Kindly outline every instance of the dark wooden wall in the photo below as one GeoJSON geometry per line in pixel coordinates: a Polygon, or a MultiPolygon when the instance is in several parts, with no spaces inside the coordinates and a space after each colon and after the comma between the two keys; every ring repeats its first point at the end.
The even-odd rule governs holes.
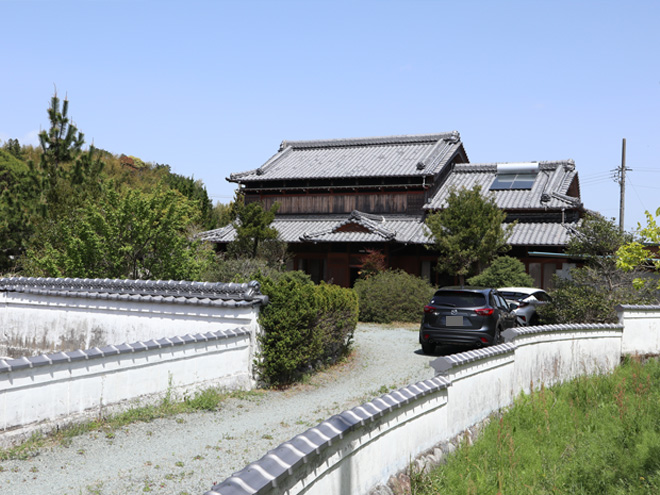
{"type": "Polygon", "coordinates": [[[246,202],[260,201],[265,209],[269,209],[276,201],[281,205],[277,214],[320,214],[347,213],[356,210],[367,213],[401,213],[420,212],[426,198],[423,191],[408,192],[374,193],[310,194],[290,195],[264,195],[260,197],[256,195],[246,195],[246,202]]]}

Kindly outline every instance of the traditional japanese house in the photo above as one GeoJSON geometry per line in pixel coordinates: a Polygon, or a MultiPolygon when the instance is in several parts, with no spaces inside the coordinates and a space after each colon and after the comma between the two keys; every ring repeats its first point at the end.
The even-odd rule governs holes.
{"type": "MultiPolygon", "coordinates": [[[[280,205],[273,225],[294,255],[291,268],[302,270],[310,274],[315,281],[324,280],[349,287],[359,275],[363,255],[371,248],[384,253],[388,265],[428,279],[435,283],[452,283],[454,278],[437,274],[433,268],[438,254],[426,248],[429,238],[423,219],[431,212],[444,207],[450,188],[481,186],[483,194],[492,194],[497,204],[507,212],[507,221],[518,220],[511,237],[512,255],[522,260],[539,287],[548,287],[554,274],[568,269],[570,260],[562,253],[572,230],[583,214],[577,173],[573,161],[502,164],[470,164],[458,131],[438,134],[304,141],[283,141],[277,153],[257,169],[231,175],[228,180],[238,184],[247,202],[259,201],[267,210],[276,202],[280,205]]],[[[235,237],[232,225],[203,233],[202,237],[219,245],[220,249],[235,237]]]]}

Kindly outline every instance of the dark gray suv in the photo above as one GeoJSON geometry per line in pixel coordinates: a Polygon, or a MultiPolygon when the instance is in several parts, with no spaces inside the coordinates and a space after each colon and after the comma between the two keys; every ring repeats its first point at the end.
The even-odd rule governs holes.
{"type": "Polygon", "coordinates": [[[479,347],[497,344],[501,339],[500,335],[505,329],[516,326],[516,320],[513,309],[496,289],[479,287],[443,287],[435,293],[430,303],[424,307],[424,314],[419,333],[419,339],[423,352],[427,354],[433,353],[436,345],[463,345],[473,347],[479,347]]]}

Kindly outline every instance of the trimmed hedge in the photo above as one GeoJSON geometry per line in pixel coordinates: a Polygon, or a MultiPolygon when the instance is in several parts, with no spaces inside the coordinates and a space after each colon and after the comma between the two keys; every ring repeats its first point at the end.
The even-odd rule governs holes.
{"type": "Polygon", "coordinates": [[[389,323],[394,321],[409,322],[418,322],[422,319],[424,305],[428,304],[435,290],[431,284],[420,278],[409,274],[402,270],[385,270],[369,278],[357,280],[353,289],[359,295],[359,319],[364,322],[389,323]]]}
{"type": "Polygon", "coordinates": [[[317,286],[297,272],[284,272],[275,279],[259,276],[253,277],[261,283],[261,292],[269,296],[269,303],[261,311],[259,321],[264,331],[260,339],[261,350],[260,359],[256,364],[265,385],[275,387],[281,387],[300,380],[303,375],[323,365],[334,363],[350,351],[358,314],[358,298],[351,290],[323,283],[317,286]]]}

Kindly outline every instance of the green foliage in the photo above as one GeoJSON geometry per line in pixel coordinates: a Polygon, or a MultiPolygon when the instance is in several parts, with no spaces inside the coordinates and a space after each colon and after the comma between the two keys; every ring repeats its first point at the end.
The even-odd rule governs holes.
{"type": "Polygon", "coordinates": [[[434,243],[426,247],[439,251],[437,270],[459,276],[461,286],[464,284],[465,277],[476,271],[480,266],[489,262],[493,257],[510,249],[507,241],[514,226],[510,223],[505,229],[502,225],[506,217],[506,213],[499,209],[492,196],[482,197],[480,185],[471,189],[450,190],[446,208],[427,216],[426,225],[430,231],[434,243]]]}
{"type": "Polygon", "coordinates": [[[660,434],[657,411],[660,400],[660,366],[657,360],[652,360],[643,365],[629,360],[612,374],[578,378],[568,383],[520,397],[499,421],[492,421],[473,445],[464,444],[448,458],[448,462],[425,477],[423,485],[414,487],[421,494],[456,494],[475,493],[534,494],[566,493],[591,495],[655,494],[660,491],[660,434]]]}
{"type": "Polygon", "coordinates": [[[260,203],[254,202],[245,204],[244,199],[241,195],[237,195],[232,207],[233,224],[236,231],[236,238],[228,245],[227,250],[229,254],[236,257],[249,255],[254,258],[257,257],[260,243],[269,240],[276,240],[278,236],[277,230],[270,226],[279,207],[279,203],[275,203],[268,212],[263,209],[260,203]]]}
{"type": "Polygon", "coordinates": [[[54,177],[54,173],[62,164],[72,162],[81,154],[84,141],[84,136],[70,120],[68,116],[68,107],[69,103],[66,98],[60,107],[61,102],[56,92],[51,99],[51,103],[48,112],[50,123],[50,127],[48,131],[44,130],[39,133],[39,139],[42,151],[42,157],[41,164],[50,176],[54,177]]]}
{"type": "Polygon", "coordinates": [[[615,307],[620,304],[652,304],[657,302],[658,298],[652,282],[644,273],[638,270],[627,272],[617,266],[616,253],[625,246],[636,245],[631,240],[632,236],[620,231],[613,221],[597,215],[587,215],[574,233],[566,251],[573,256],[579,256],[584,260],[585,266],[571,270],[571,280],[557,280],[554,289],[550,291],[553,301],[538,310],[542,323],[617,322],[615,307]],[[638,290],[632,290],[636,278],[638,290]]]}
{"type": "Polygon", "coordinates": [[[416,322],[420,320],[422,315],[422,308],[428,303],[434,292],[434,288],[426,281],[418,277],[409,274],[402,270],[389,270],[378,273],[367,279],[357,279],[353,290],[358,294],[360,314],[359,319],[364,322],[389,323],[393,321],[410,322],[416,322]]]}
{"type": "Polygon", "coordinates": [[[157,170],[161,168],[166,170],[165,183],[182,194],[191,201],[195,203],[200,213],[200,219],[201,227],[205,230],[211,230],[219,227],[214,212],[213,204],[202,182],[202,181],[187,177],[171,172],[169,165],[156,165],[157,170]]]}
{"type": "MultiPolygon", "coordinates": [[[[645,211],[647,223],[645,227],[638,223],[638,233],[640,237],[640,241],[631,241],[620,247],[617,252],[617,266],[622,269],[627,271],[631,271],[639,267],[649,270],[660,271],[660,259],[657,254],[657,248],[660,244],[660,227],[657,222],[656,217],[660,217],[660,207],[655,212],[655,218],[650,212],[645,211]]],[[[643,287],[644,281],[640,276],[634,280],[634,286],[637,288],[643,287]]],[[[660,282],[658,282],[657,288],[660,289],[660,282]]]]}
{"type": "Polygon", "coordinates": [[[224,204],[219,202],[214,205],[212,213],[214,226],[215,224],[217,228],[223,227],[230,224],[232,220],[231,213],[231,204],[224,204]]]}
{"type": "Polygon", "coordinates": [[[526,273],[524,264],[518,259],[507,256],[502,256],[495,259],[488,268],[478,275],[468,279],[468,284],[476,286],[492,287],[496,288],[501,287],[534,287],[534,281],[532,277],[526,273]]]}
{"type": "Polygon", "coordinates": [[[3,145],[2,149],[4,150],[19,160],[23,160],[23,151],[19,142],[18,139],[8,139],[8,141],[3,145]]]}
{"type": "Polygon", "coordinates": [[[26,240],[31,236],[33,230],[30,220],[32,213],[30,206],[33,200],[31,189],[30,170],[27,165],[5,150],[0,150],[0,273],[14,268],[18,256],[23,252],[26,240]]]}
{"type": "Polygon", "coordinates": [[[615,306],[609,298],[607,293],[600,288],[584,283],[580,283],[579,278],[584,272],[573,270],[573,275],[579,280],[568,280],[560,279],[556,280],[554,289],[550,291],[552,302],[536,309],[542,324],[579,323],[613,323],[618,321],[615,306]]]}
{"type": "Polygon", "coordinates": [[[322,347],[323,351],[320,360],[325,363],[334,362],[347,354],[352,344],[354,333],[358,320],[358,296],[352,291],[335,285],[323,283],[315,287],[318,307],[318,312],[315,324],[315,331],[320,333],[322,337],[322,347]]]}
{"type": "Polygon", "coordinates": [[[281,387],[298,380],[306,373],[319,366],[334,362],[349,352],[355,327],[357,323],[357,297],[348,289],[324,284],[317,286],[293,272],[283,272],[276,281],[263,277],[255,277],[262,283],[261,292],[269,296],[269,303],[261,312],[259,320],[264,332],[260,339],[261,349],[260,360],[257,364],[262,379],[267,386],[281,387]]]}
{"type": "Polygon", "coordinates": [[[39,134],[41,147],[20,146],[17,140],[9,140],[0,151],[0,273],[20,273],[26,275],[122,277],[199,278],[209,259],[210,249],[190,240],[196,227],[211,228],[216,226],[212,205],[201,182],[171,173],[170,168],[147,165],[138,158],[132,158],[140,167],[138,171],[121,166],[120,159],[108,152],[90,147],[84,150],[84,137],[68,116],[69,102],[60,100],[55,93],[48,108],[49,128],[39,134]]]}
{"type": "Polygon", "coordinates": [[[633,240],[632,235],[621,231],[612,219],[607,219],[597,214],[587,214],[582,220],[581,224],[574,232],[567,246],[567,254],[583,260],[585,267],[596,271],[600,276],[600,282],[606,290],[615,290],[623,283],[627,291],[630,287],[630,277],[622,277],[622,271],[616,265],[616,252],[623,245],[633,240]]]}
{"type": "Polygon", "coordinates": [[[637,291],[631,290],[632,276],[627,276],[627,283],[623,282],[617,284],[614,290],[608,290],[603,283],[602,276],[598,270],[588,267],[571,270],[572,280],[556,279],[554,289],[549,292],[553,301],[537,309],[542,324],[567,323],[609,323],[618,321],[615,307],[620,304],[656,304],[658,299],[653,282],[647,279],[646,283],[637,291]]]}
{"type": "Polygon", "coordinates": [[[76,210],[70,217],[63,218],[49,229],[42,232],[40,238],[27,251],[24,263],[26,274],[36,276],[96,278],[112,278],[197,280],[210,261],[211,254],[199,241],[189,241],[186,231],[197,213],[192,204],[175,191],[158,189],[151,194],[133,190],[120,194],[109,184],[98,204],[89,204],[76,210]]]}

